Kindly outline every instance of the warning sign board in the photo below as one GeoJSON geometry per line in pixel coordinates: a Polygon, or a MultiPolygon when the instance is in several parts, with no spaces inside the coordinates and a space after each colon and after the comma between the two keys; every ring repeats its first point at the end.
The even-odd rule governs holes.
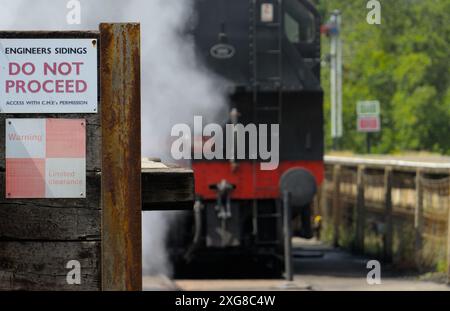
{"type": "Polygon", "coordinates": [[[380,103],[377,101],[361,101],[357,103],[357,130],[360,132],[378,132],[381,130],[380,113],[380,103]]]}
{"type": "Polygon", "coordinates": [[[360,116],[362,117],[358,117],[358,131],[363,132],[376,132],[380,131],[380,120],[379,116],[360,116]]]}
{"type": "Polygon", "coordinates": [[[86,198],[86,121],[82,119],[6,119],[5,139],[6,143],[6,198],[86,198]]]}
{"type": "Polygon", "coordinates": [[[97,49],[97,39],[0,39],[0,113],[97,113],[98,90],[97,49]]]}

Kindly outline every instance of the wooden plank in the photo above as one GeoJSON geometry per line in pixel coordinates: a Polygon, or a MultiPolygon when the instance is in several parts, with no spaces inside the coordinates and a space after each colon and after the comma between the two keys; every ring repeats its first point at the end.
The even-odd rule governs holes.
{"type": "Polygon", "coordinates": [[[140,24],[100,24],[101,76],[102,126],[102,207],[103,211],[102,224],[102,290],[142,290],[141,211],[141,169],[140,104],[140,24]]]}
{"type": "Polygon", "coordinates": [[[68,207],[62,207],[58,208],[41,206],[37,207],[30,204],[25,205],[15,204],[2,204],[0,207],[0,240],[50,240],[54,241],[71,240],[100,240],[100,234],[101,211],[89,209],[68,207]]]}
{"type": "Polygon", "coordinates": [[[0,242],[0,290],[100,290],[100,242],[0,242]],[[65,267],[70,260],[79,260],[81,267],[81,284],[68,285],[66,277],[70,270],[65,267]]]}
{"type": "Polygon", "coordinates": [[[192,209],[195,197],[194,182],[194,175],[192,170],[179,168],[169,168],[165,169],[142,169],[142,210],[149,210],[192,209]]]}

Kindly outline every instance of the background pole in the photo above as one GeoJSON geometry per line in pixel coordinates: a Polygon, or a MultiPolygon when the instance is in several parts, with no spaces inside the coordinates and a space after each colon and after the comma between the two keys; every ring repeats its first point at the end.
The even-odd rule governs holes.
{"type": "Polygon", "coordinates": [[[285,248],[284,246],[285,252],[285,276],[286,280],[291,281],[293,280],[292,254],[292,236],[291,219],[290,196],[289,191],[284,191],[283,196],[284,222],[283,220],[284,226],[284,240],[285,248]]]}

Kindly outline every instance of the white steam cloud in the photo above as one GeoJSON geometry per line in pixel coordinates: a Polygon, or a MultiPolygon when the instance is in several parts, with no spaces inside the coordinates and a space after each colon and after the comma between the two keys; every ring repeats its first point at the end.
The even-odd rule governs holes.
{"type": "MultiPolygon", "coordinates": [[[[66,7],[68,0],[0,0],[0,30],[96,30],[101,22],[141,22],[142,67],[142,156],[159,157],[170,162],[170,130],[175,123],[192,123],[194,115],[202,115],[208,120],[213,121],[218,113],[225,107],[226,95],[223,81],[206,70],[196,58],[193,40],[184,32],[191,27],[195,19],[194,0],[81,0],[81,25],[67,25],[66,16],[69,11],[66,7]]],[[[144,274],[171,274],[171,268],[168,262],[165,241],[168,228],[174,217],[174,213],[156,212],[143,213],[143,256],[144,274]]]]}

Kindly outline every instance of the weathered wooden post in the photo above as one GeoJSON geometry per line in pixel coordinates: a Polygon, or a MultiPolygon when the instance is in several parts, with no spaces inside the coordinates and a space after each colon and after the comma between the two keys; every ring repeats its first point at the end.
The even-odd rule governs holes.
{"type": "Polygon", "coordinates": [[[364,253],[365,226],[365,200],[364,196],[365,187],[364,183],[365,167],[361,165],[357,167],[357,179],[356,210],[356,230],[355,245],[356,251],[360,253],[364,253]]]}
{"type": "Polygon", "coordinates": [[[393,258],[392,259],[393,253],[393,233],[392,198],[392,169],[386,166],[384,174],[384,193],[385,207],[384,220],[385,224],[384,247],[384,258],[387,262],[391,262],[393,258]]]}
{"type": "Polygon", "coordinates": [[[102,138],[102,247],[102,290],[142,290],[141,213],[141,159],[140,94],[140,24],[100,24],[101,60],[102,138]]]}
{"type": "Polygon", "coordinates": [[[422,254],[423,238],[422,240],[423,224],[423,195],[422,174],[423,176],[421,169],[416,169],[415,186],[416,202],[414,218],[415,240],[415,256],[418,267],[420,267],[420,261],[422,254]]]}
{"type": "Polygon", "coordinates": [[[340,205],[340,175],[341,169],[340,165],[334,165],[333,170],[333,183],[334,187],[333,192],[332,209],[333,217],[333,245],[337,247],[339,245],[340,223],[341,214],[340,205]]]}

